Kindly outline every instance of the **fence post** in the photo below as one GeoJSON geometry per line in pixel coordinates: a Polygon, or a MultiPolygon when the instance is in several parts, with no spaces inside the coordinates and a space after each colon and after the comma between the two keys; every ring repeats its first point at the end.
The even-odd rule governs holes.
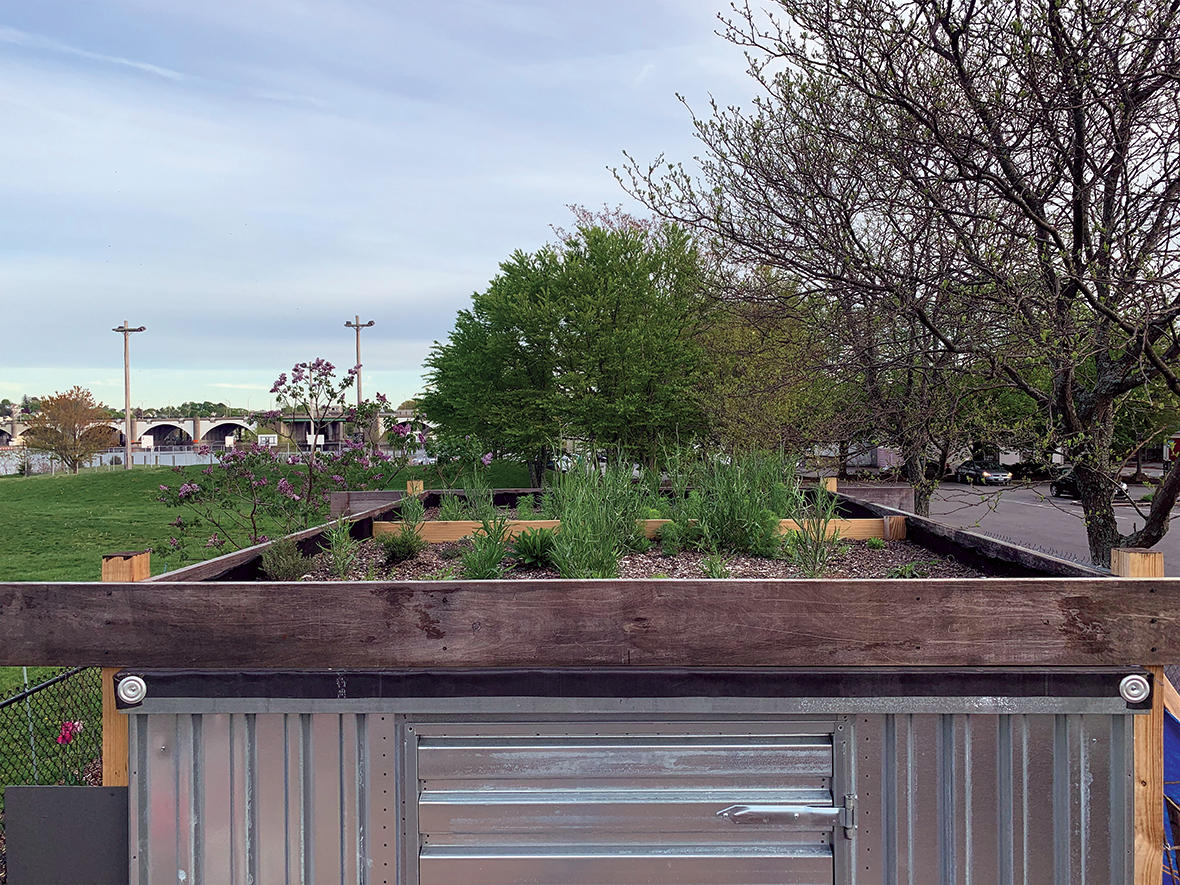
{"type": "Polygon", "coordinates": [[[408,480],[406,484],[406,491],[408,495],[414,495],[421,494],[424,489],[424,480],[408,480]]]}
{"type": "Polygon", "coordinates": [[[820,487],[830,493],[836,493],[838,489],[838,481],[836,477],[821,477],[819,481],[820,487]]]}
{"type": "MultiPolygon", "coordinates": [[[[1134,882],[1138,885],[1155,885],[1162,880],[1165,836],[1163,819],[1164,799],[1163,742],[1165,678],[1163,667],[1147,667],[1152,676],[1153,687],[1150,714],[1134,716],[1134,882]]],[[[1162,553],[1140,548],[1116,548],[1111,550],[1111,570],[1116,576],[1134,578],[1162,578],[1165,572],[1162,553]]]]}
{"type": "MultiPolygon", "coordinates": [[[[101,670],[103,737],[102,756],[103,786],[129,786],[129,725],[127,716],[118,713],[115,698],[114,677],[121,667],[105,667],[101,670]]],[[[102,582],[138,582],[150,577],[150,551],[108,554],[102,557],[101,578],[102,582]]]]}

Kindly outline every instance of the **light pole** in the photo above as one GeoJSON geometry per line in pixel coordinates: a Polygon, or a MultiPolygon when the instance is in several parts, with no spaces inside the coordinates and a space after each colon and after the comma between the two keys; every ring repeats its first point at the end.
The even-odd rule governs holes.
{"type": "Polygon", "coordinates": [[[113,331],[122,333],[124,338],[125,405],[124,460],[124,466],[127,470],[131,469],[131,449],[132,427],[130,388],[129,355],[129,336],[133,333],[145,331],[145,326],[131,328],[126,320],[125,320],[121,327],[114,327],[113,331]]]}
{"type": "Polygon", "coordinates": [[[359,315],[354,315],[354,322],[346,322],[344,326],[355,329],[356,339],[356,390],[357,406],[360,407],[362,400],[360,335],[361,329],[373,326],[375,321],[371,320],[363,324],[359,321],[359,315]]]}

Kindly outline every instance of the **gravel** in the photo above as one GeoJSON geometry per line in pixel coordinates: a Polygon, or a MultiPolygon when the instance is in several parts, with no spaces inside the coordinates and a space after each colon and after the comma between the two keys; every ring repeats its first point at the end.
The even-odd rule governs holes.
{"type": "MultiPolygon", "coordinates": [[[[926,548],[908,541],[888,541],[883,549],[872,549],[862,541],[846,541],[843,553],[834,558],[825,577],[831,579],[877,579],[891,577],[966,578],[985,577],[982,573],[952,558],[938,556],[926,548]],[[895,569],[903,569],[901,574],[890,574],[895,569]]],[[[432,544],[411,559],[393,566],[385,565],[380,545],[370,540],[362,543],[352,569],[344,578],[335,574],[329,556],[323,552],[312,559],[305,580],[441,580],[462,578],[462,553],[472,545],[467,541],[432,544]]],[[[706,577],[702,563],[706,556],[695,552],[682,552],[676,556],[664,556],[657,546],[645,553],[626,555],[620,561],[620,578],[667,578],[698,579],[706,577]]],[[[725,560],[732,578],[805,578],[793,562],[738,555],[725,560]]],[[[503,578],[522,580],[561,578],[555,569],[511,568],[503,578]]],[[[513,565],[509,556],[504,565],[513,565]]]]}

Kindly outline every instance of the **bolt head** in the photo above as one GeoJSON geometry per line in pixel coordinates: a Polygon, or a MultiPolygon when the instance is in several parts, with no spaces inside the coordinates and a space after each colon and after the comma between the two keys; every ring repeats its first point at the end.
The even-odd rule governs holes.
{"type": "Polygon", "coordinates": [[[1123,699],[1129,703],[1139,703],[1147,700],[1151,692],[1150,685],[1145,676],[1138,674],[1132,674],[1124,677],[1120,682],[1119,691],[1123,699]]]}
{"type": "Polygon", "coordinates": [[[127,704],[140,704],[146,698],[147,687],[143,677],[131,675],[120,680],[116,688],[117,698],[127,704]]]}

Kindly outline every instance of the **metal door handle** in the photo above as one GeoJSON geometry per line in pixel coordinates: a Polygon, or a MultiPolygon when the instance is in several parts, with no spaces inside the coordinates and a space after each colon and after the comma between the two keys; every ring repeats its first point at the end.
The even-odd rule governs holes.
{"type": "Polygon", "coordinates": [[[800,823],[806,820],[831,826],[840,818],[843,809],[835,807],[821,807],[797,805],[756,804],[752,805],[734,804],[716,812],[716,816],[725,818],[736,824],[779,824],[800,823]]]}

